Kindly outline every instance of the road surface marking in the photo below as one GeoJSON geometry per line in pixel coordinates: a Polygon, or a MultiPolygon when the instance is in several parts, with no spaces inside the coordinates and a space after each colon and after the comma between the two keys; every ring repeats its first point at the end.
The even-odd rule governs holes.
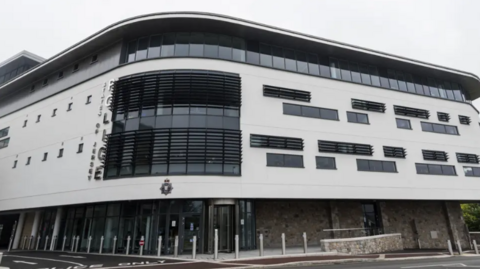
{"type": "Polygon", "coordinates": [[[12,261],[15,263],[21,263],[33,265],[38,264],[36,263],[31,262],[19,261],[12,261]]]}
{"type": "Polygon", "coordinates": [[[72,264],[79,266],[84,266],[84,265],[79,263],[68,261],[63,260],[49,259],[45,258],[31,257],[21,256],[13,255],[7,254],[9,255],[4,255],[4,257],[12,257],[28,259],[33,259],[42,260],[51,261],[67,263],[72,264]]]}
{"type": "Polygon", "coordinates": [[[76,256],[66,255],[60,255],[58,256],[63,257],[78,258],[83,258],[83,259],[87,257],[80,256],[76,256]]]}
{"type": "Polygon", "coordinates": [[[420,266],[416,266],[400,267],[404,269],[411,268],[419,268],[436,267],[444,267],[449,266],[462,267],[466,267],[466,265],[461,263],[457,263],[453,264],[444,264],[428,265],[420,266]]]}

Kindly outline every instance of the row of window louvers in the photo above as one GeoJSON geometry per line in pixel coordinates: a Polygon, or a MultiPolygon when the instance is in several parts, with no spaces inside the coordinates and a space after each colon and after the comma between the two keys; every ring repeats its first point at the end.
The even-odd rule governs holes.
{"type": "MultiPolygon", "coordinates": [[[[250,147],[271,148],[293,150],[303,150],[304,146],[304,142],[302,138],[285,137],[251,134],[250,139],[250,147]]],[[[372,156],[374,152],[373,145],[319,140],[318,143],[318,149],[320,152],[341,153],[348,154],[372,156]]],[[[406,148],[401,147],[383,146],[384,157],[405,158],[407,155],[406,148]]],[[[448,161],[448,153],[443,151],[422,150],[424,160],[444,161],[448,161]]],[[[479,163],[479,158],[477,154],[457,153],[457,160],[461,163],[479,163]]]]}
{"type": "Polygon", "coordinates": [[[225,107],[240,107],[241,103],[241,78],[236,74],[225,73],[212,71],[192,70],[172,70],[140,74],[133,76],[121,78],[114,83],[113,96],[111,106],[112,110],[119,113],[138,110],[141,108],[155,107],[159,104],[171,105],[194,104],[200,104],[225,107]]]}
{"type": "MultiPolygon", "coordinates": [[[[263,92],[264,96],[271,97],[300,101],[310,102],[311,98],[311,93],[307,91],[303,91],[272,86],[264,85],[263,88],[263,92]]],[[[356,99],[352,99],[351,102],[352,104],[352,108],[357,109],[383,113],[386,111],[386,107],[384,103],[375,102],[363,100],[356,99]]],[[[415,117],[420,118],[429,119],[431,113],[427,110],[407,107],[401,106],[394,106],[394,111],[396,115],[415,117]]],[[[440,121],[444,121],[448,122],[450,119],[449,113],[438,112],[438,118],[440,121]]],[[[470,117],[461,115],[459,115],[459,120],[461,124],[469,125],[471,121],[470,117]]]]}

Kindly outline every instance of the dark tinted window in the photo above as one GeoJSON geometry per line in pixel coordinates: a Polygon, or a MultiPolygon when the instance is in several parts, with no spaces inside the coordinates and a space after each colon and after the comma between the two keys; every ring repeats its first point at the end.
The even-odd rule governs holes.
{"type": "Polygon", "coordinates": [[[316,168],[319,169],[336,169],[336,165],[335,158],[333,157],[325,157],[317,156],[316,159],[316,168]]]}
{"type": "Polygon", "coordinates": [[[271,153],[267,153],[267,166],[282,167],[288,167],[303,168],[303,156],[299,155],[276,154],[271,153]]]}
{"type": "Polygon", "coordinates": [[[367,124],[369,123],[368,118],[368,114],[352,112],[347,112],[347,116],[348,122],[359,123],[367,124]]]}
{"type": "Polygon", "coordinates": [[[175,56],[188,56],[189,54],[189,44],[190,34],[188,33],[177,33],[175,45],[175,56]]]}
{"type": "Polygon", "coordinates": [[[397,172],[395,162],[391,161],[387,161],[369,160],[365,160],[357,159],[357,165],[358,171],[363,171],[384,172],[397,172]]]}
{"type": "Polygon", "coordinates": [[[204,54],[204,34],[202,33],[192,33],[190,36],[190,45],[189,50],[190,48],[189,54],[190,56],[195,57],[202,57],[204,54]]]}
{"type": "Polygon", "coordinates": [[[303,114],[302,113],[301,106],[297,105],[295,105],[283,103],[283,113],[289,115],[295,115],[299,116],[303,114]]]}
{"type": "Polygon", "coordinates": [[[426,164],[421,164],[417,163],[416,166],[417,174],[426,174],[439,175],[443,175],[456,176],[456,171],[454,166],[446,165],[426,164]]]}

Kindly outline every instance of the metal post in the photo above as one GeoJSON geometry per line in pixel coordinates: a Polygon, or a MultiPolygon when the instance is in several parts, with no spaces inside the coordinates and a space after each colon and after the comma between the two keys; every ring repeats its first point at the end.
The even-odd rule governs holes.
{"type": "Polygon", "coordinates": [[[235,259],[238,259],[239,257],[239,236],[237,235],[235,235],[235,259]]]}
{"type": "Polygon", "coordinates": [[[479,253],[477,245],[476,240],[473,240],[473,244],[474,248],[476,254],[478,255],[479,253]]]}
{"type": "Polygon", "coordinates": [[[22,246],[22,250],[24,250],[26,245],[27,236],[24,236],[24,238],[22,246]]]}
{"type": "Polygon", "coordinates": [[[452,247],[451,242],[450,240],[447,240],[447,244],[449,252],[450,255],[453,256],[453,251],[452,247]]]}
{"type": "Polygon", "coordinates": [[[263,256],[264,255],[263,246],[263,234],[260,234],[259,237],[259,256],[263,256]]]}
{"type": "Polygon", "coordinates": [[[178,236],[179,235],[175,236],[174,247],[174,257],[178,257],[178,248],[179,240],[178,236]]]}
{"type": "Polygon", "coordinates": [[[114,236],[113,243],[112,254],[115,254],[116,249],[117,237],[118,236],[114,236]]]}
{"type": "Polygon", "coordinates": [[[73,252],[78,252],[78,246],[80,238],[77,234],[75,245],[75,251],[73,252]]]}
{"type": "Polygon", "coordinates": [[[35,250],[37,250],[38,252],[40,242],[41,236],[38,236],[35,250]]]}
{"type": "Polygon", "coordinates": [[[217,260],[218,258],[218,229],[215,229],[214,236],[214,260],[217,260]]]}
{"type": "Polygon", "coordinates": [[[87,253],[90,253],[91,244],[92,238],[92,236],[89,236],[87,246],[87,253]]]}
{"type": "Polygon", "coordinates": [[[72,236],[71,248],[71,252],[75,251],[74,250],[75,242],[75,236],[72,236]]]}
{"type": "Polygon", "coordinates": [[[4,253],[0,252],[0,265],[1,263],[3,254],[4,253]]]}
{"type": "MultiPolygon", "coordinates": [[[[26,247],[28,251],[31,247],[31,245],[33,238],[33,236],[29,236],[31,237],[28,237],[28,242],[27,240],[28,244],[29,245],[26,245],[28,247],[26,247]]],[[[27,236],[24,237],[27,238],[27,236]]],[[[24,248],[25,246],[25,245],[23,246],[24,248]]],[[[25,244],[25,242],[23,243],[25,244]]]]}
{"type": "Polygon", "coordinates": [[[307,253],[307,236],[305,231],[303,234],[304,249],[304,253],[307,253]]]}
{"type": "Polygon", "coordinates": [[[162,236],[159,236],[158,240],[157,255],[158,256],[162,255],[161,254],[162,238],[162,236]]]}
{"type": "Polygon", "coordinates": [[[50,246],[50,250],[53,251],[55,250],[55,248],[57,240],[57,236],[55,236],[57,235],[53,236],[52,241],[50,246]]]}
{"type": "Polygon", "coordinates": [[[102,254],[104,241],[104,236],[101,236],[100,243],[99,254],[102,254]]]}
{"type": "Polygon", "coordinates": [[[9,244],[8,251],[12,251],[11,250],[13,243],[14,235],[12,234],[10,238],[10,240],[9,244]]]}
{"type": "Polygon", "coordinates": [[[129,255],[130,243],[131,239],[129,235],[127,238],[126,254],[127,255],[129,255]]]}
{"type": "MultiPolygon", "coordinates": [[[[139,251],[139,255],[142,256],[143,254],[144,245],[141,245],[139,251]]],[[[141,237],[140,241],[143,242],[144,242],[144,236],[141,236],[141,237]]]]}
{"type": "Polygon", "coordinates": [[[285,255],[286,253],[285,239],[285,235],[283,232],[281,236],[282,244],[282,255],[285,255]]]}
{"type": "Polygon", "coordinates": [[[463,251],[462,253],[462,249],[460,241],[461,240],[457,240],[457,243],[459,255],[462,255],[463,251]]]}
{"type": "Polygon", "coordinates": [[[193,244],[192,249],[192,259],[195,259],[196,257],[196,248],[197,238],[194,234],[192,241],[193,244]]]}
{"type": "Polygon", "coordinates": [[[65,248],[67,237],[65,234],[62,245],[62,252],[65,251],[65,248]]]}
{"type": "Polygon", "coordinates": [[[49,241],[49,237],[47,234],[44,246],[44,251],[48,250],[47,249],[48,241],[49,241]]]}

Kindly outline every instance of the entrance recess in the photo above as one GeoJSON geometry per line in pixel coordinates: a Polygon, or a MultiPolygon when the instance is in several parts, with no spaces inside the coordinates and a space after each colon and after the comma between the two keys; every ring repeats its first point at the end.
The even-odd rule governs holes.
{"type": "Polygon", "coordinates": [[[214,207],[214,229],[218,229],[218,250],[222,252],[232,252],[233,248],[233,244],[234,228],[235,228],[234,223],[234,205],[219,205],[214,207]]]}
{"type": "Polygon", "coordinates": [[[191,253],[193,249],[193,236],[196,236],[197,240],[196,250],[198,252],[200,244],[200,227],[201,215],[197,214],[182,214],[181,218],[182,222],[180,229],[179,244],[179,248],[181,253],[187,252],[191,253]]]}

